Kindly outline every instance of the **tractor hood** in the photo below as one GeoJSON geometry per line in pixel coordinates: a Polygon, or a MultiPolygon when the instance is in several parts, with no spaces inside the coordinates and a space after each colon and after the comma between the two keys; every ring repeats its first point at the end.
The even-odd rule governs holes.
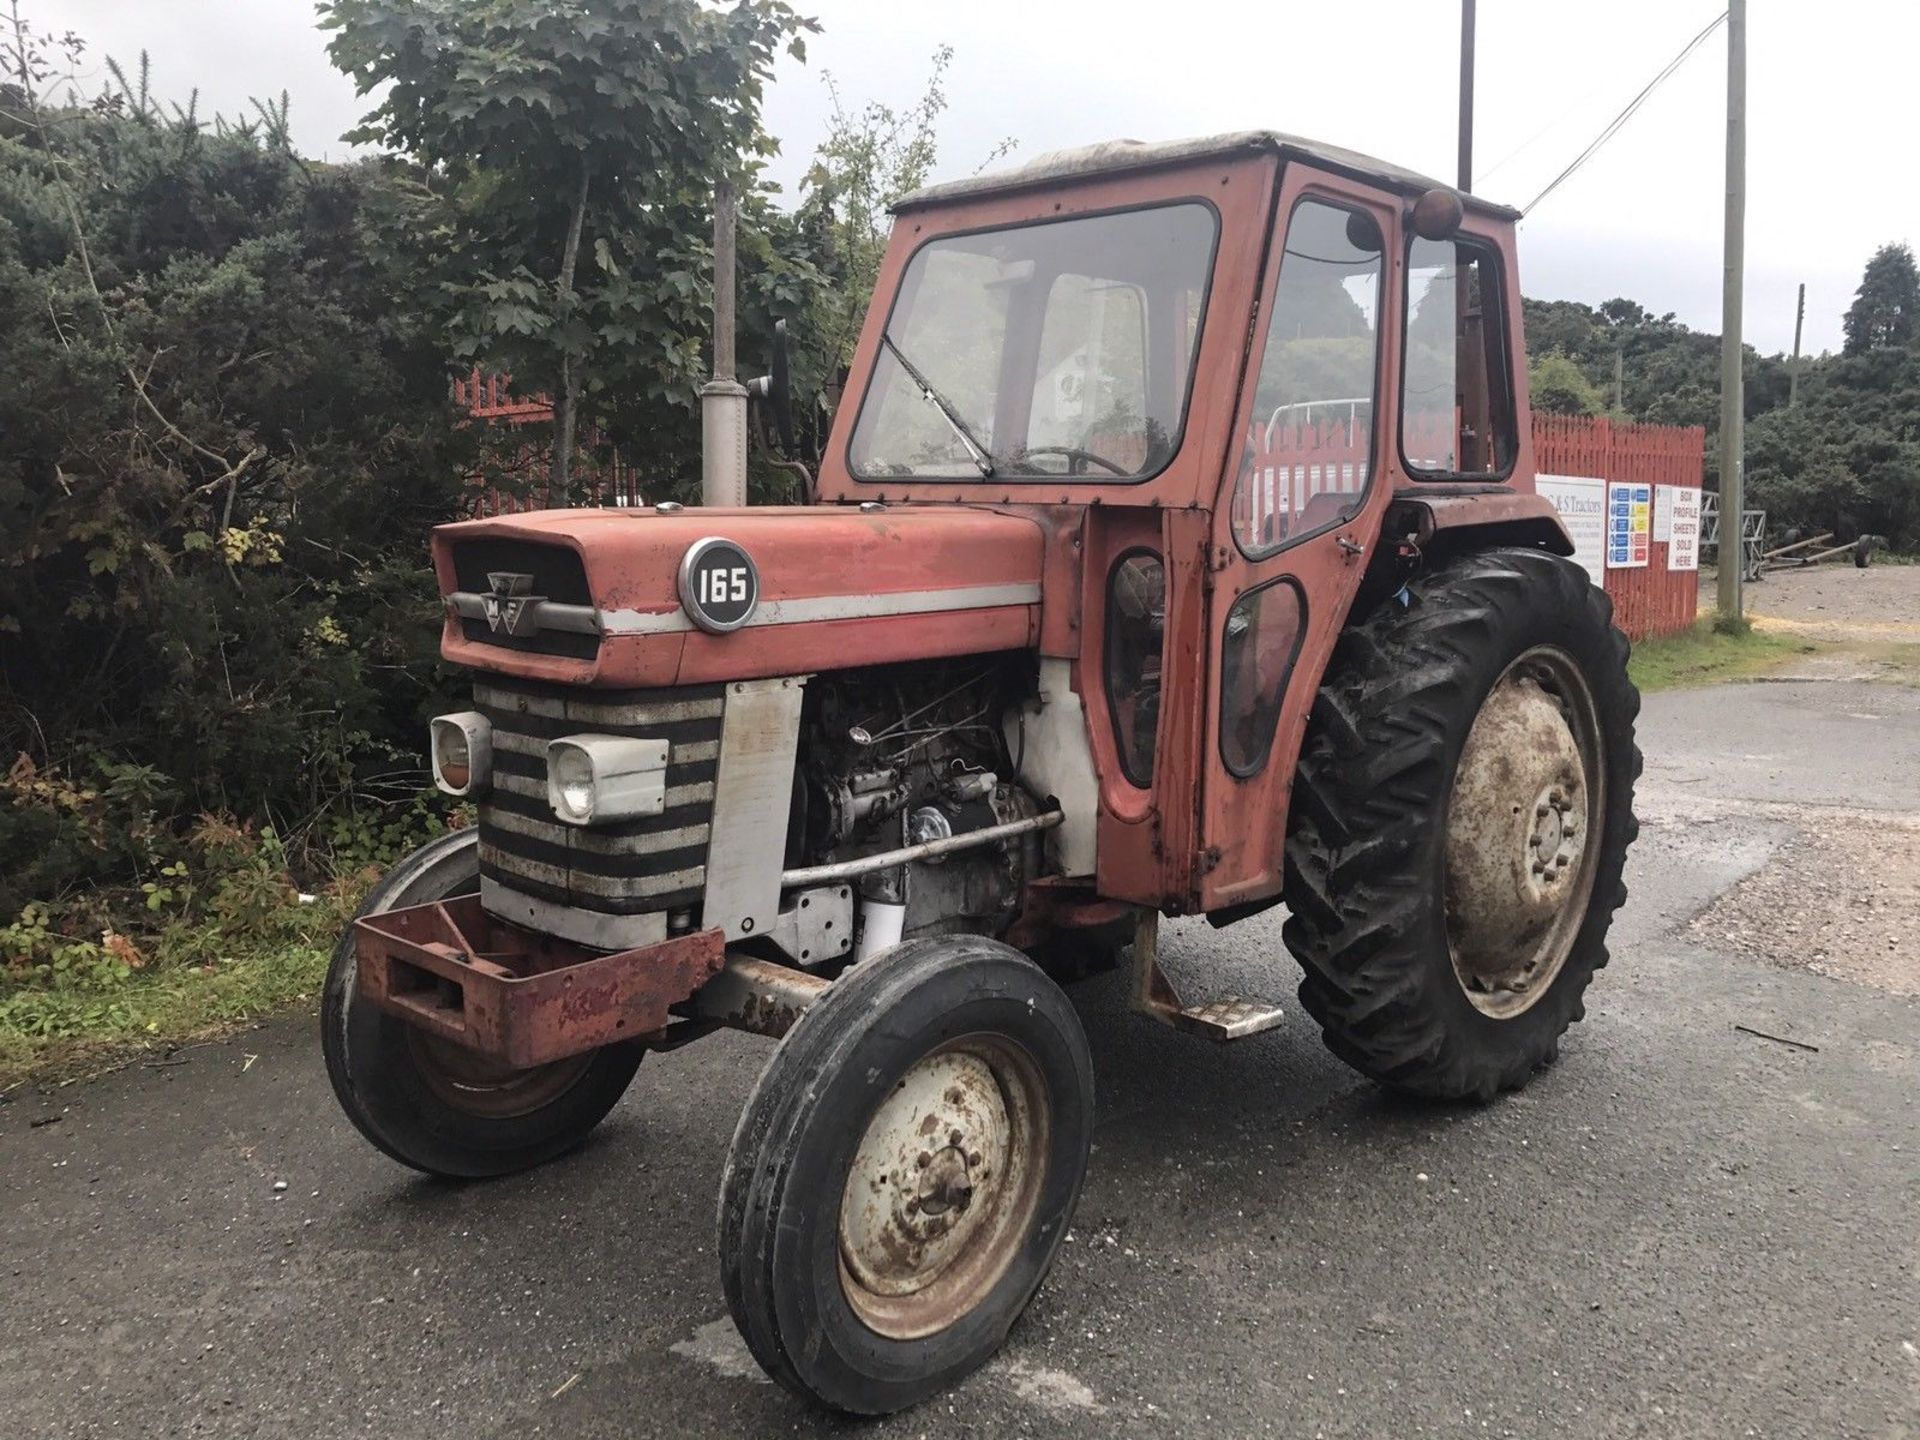
{"type": "Polygon", "coordinates": [[[441,526],[434,534],[433,555],[446,613],[441,653],[462,666],[568,684],[610,687],[654,687],[818,672],[861,665],[1031,647],[1039,634],[1043,532],[1034,520],[972,507],[925,506],[875,510],[820,506],[661,510],[653,508],[542,511],[441,526]]]}

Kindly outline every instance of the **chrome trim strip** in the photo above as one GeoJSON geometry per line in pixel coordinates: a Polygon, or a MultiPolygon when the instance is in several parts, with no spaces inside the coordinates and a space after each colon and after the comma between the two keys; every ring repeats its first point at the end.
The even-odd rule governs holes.
{"type": "MultiPolygon", "coordinates": [[[[552,741],[538,737],[511,732],[496,732],[493,748],[498,751],[545,759],[552,741]]],[[[719,752],[718,740],[678,744],[670,747],[669,764],[689,764],[715,760],[719,752]]]]}
{"type": "Polygon", "coordinates": [[[610,836],[591,829],[537,819],[497,807],[490,807],[484,811],[484,823],[487,827],[597,855],[608,856],[640,856],[701,846],[707,843],[710,828],[704,823],[665,831],[631,836],[610,836]]]}
{"type": "Polygon", "coordinates": [[[484,875],[479,882],[482,907],[490,913],[536,932],[553,935],[587,946],[613,952],[662,942],[667,936],[667,914],[659,911],[630,916],[615,916],[552,903],[517,892],[484,875]]]}
{"type": "Polygon", "coordinates": [[[701,699],[661,700],[625,705],[593,700],[584,690],[580,698],[534,695],[477,681],[474,687],[474,703],[503,711],[593,724],[640,725],[719,719],[723,714],[724,698],[717,696],[701,699]]]}
{"type": "Polygon", "coordinates": [[[697,866],[647,876],[604,876],[557,866],[504,851],[483,838],[478,848],[482,861],[499,870],[573,894],[617,900],[666,894],[699,887],[703,882],[704,868],[697,866]]]}
{"type": "MultiPolygon", "coordinates": [[[[546,781],[496,771],[490,782],[494,789],[546,803],[549,799],[546,781]]],[[[714,796],[714,782],[700,782],[694,784],[669,787],[665,793],[663,810],[672,810],[684,806],[709,802],[714,796]]]]}
{"type": "MultiPolygon", "coordinates": [[[[1003,584],[859,595],[832,595],[763,601],[740,629],[786,624],[950,612],[1040,603],[1041,587],[1033,581],[1003,584]]],[[[691,632],[697,627],[684,610],[645,612],[630,609],[606,610],[542,601],[534,607],[538,629],[614,636],[691,632]]],[[[484,596],[470,592],[453,592],[446,599],[462,617],[485,619],[484,596]]]]}
{"type": "MultiPolygon", "coordinates": [[[[1037,582],[1020,583],[860,595],[833,595],[764,601],[741,629],[822,621],[947,612],[1039,603],[1042,590],[1037,582]]],[[[654,612],[614,610],[600,612],[600,628],[608,636],[684,632],[696,628],[684,611],[654,612]]]]}
{"type": "MultiPolygon", "coordinates": [[[[558,631],[596,635],[600,633],[599,615],[594,607],[539,599],[529,607],[535,630],[558,631]]],[[[474,592],[454,592],[448,596],[448,603],[461,618],[487,620],[485,602],[488,597],[474,592]]]]}

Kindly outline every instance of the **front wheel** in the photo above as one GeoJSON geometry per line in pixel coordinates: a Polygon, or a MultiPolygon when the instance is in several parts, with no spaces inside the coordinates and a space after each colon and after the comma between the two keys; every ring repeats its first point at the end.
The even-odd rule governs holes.
{"type": "MultiPolygon", "coordinates": [[[[358,998],[355,935],[350,926],[337,943],[322,995],[322,1047],[329,1077],[343,1111],[368,1140],[391,1157],[418,1170],[445,1177],[471,1179],[505,1175],[538,1165],[576,1146],[622,1097],[645,1052],[631,1041],[528,1069],[507,1068],[414,1026],[358,998]]],[[[477,892],[479,885],[477,833],[467,828],[441,836],[399,862],[369,894],[354,918],[477,892]]]]}
{"type": "Polygon", "coordinates": [[[1065,1234],[1086,1168],[1092,1125],[1091,1062],[1078,1018],[1060,989],[1022,954],[987,938],[956,936],[910,940],[848,971],[813,1005],[775,1051],[739,1123],[721,1186],[718,1246],[730,1312],[756,1359],[780,1383],[817,1403],[851,1413],[884,1415],[914,1403],[973,1371],[996,1351],[1047,1273],[1065,1234]]]}
{"type": "Polygon", "coordinates": [[[1555,1058],[1561,1035],[1583,1012],[1583,993],[1606,957],[1611,915],[1624,900],[1623,858],[1638,829],[1631,803],[1641,760],[1632,735],[1640,697],[1626,674],[1627,641],[1611,623],[1611,603],[1576,564],[1542,551],[1501,549],[1471,554],[1411,582],[1406,591],[1342,636],[1313,709],[1297,775],[1287,846],[1286,941],[1307,974],[1299,994],[1333,1052],[1364,1073],[1395,1088],[1431,1097],[1489,1099],[1555,1058]]]}

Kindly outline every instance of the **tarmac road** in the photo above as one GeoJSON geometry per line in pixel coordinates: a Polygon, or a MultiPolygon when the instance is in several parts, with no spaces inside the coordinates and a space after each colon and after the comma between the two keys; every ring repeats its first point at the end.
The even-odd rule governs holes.
{"type": "MultiPolygon", "coordinates": [[[[1390,1100],[1332,1060],[1306,1021],[1218,1050],[1129,1014],[1117,977],[1082,988],[1102,1102],[1091,1175],[1064,1258],[998,1360],[946,1398],[872,1427],[823,1419],[757,1376],[726,1320],[712,1250],[714,1192],[728,1137],[765,1045],[732,1035],[647,1063],[628,1098],[584,1152],[532,1176],[464,1188],[417,1179],[368,1148],[336,1112],[306,1016],[103,1079],[0,1105],[0,1436],[459,1436],[1110,1435],[1914,1436],[1920,1421],[1920,1000],[1700,949],[1683,924],[1792,837],[1794,799],[1920,813],[1920,691],[1841,684],[1750,686],[1653,697],[1643,719],[1645,827],[1614,952],[1556,1069],[1489,1109],[1433,1109],[1390,1100]],[[1735,1030],[1739,1024],[1820,1047],[1804,1051],[1735,1030]]],[[[1289,996],[1296,977],[1270,916],[1221,933],[1185,926],[1164,947],[1190,983],[1289,996]]]]}

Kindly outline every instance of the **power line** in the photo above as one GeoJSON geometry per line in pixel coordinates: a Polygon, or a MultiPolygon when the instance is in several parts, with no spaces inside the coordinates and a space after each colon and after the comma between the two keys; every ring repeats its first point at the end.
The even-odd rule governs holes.
{"type": "Polygon", "coordinates": [[[1590,159],[1633,117],[1655,90],[1679,68],[1684,62],[1727,18],[1727,12],[1723,11],[1687,43],[1646,85],[1582,152],[1521,211],[1523,218],[1590,159]]]}

